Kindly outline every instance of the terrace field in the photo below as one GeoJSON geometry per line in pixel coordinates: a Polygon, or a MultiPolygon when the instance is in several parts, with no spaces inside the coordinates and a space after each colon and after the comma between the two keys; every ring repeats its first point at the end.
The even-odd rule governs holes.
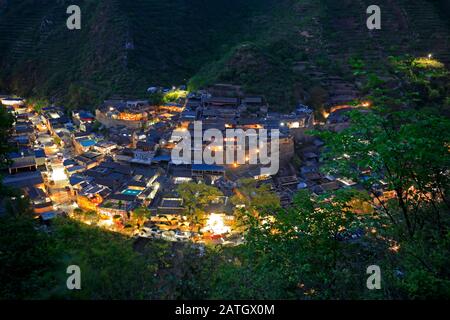
{"type": "Polygon", "coordinates": [[[192,89],[215,82],[231,82],[243,85],[247,92],[266,95],[273,109],[287,110],[300,100],[317,107],[329,98],[330,93],[344,88],[356,93],[355,80],[350,71],[349,58],[365,59],[374,69],[379,69],[388,55],[425,55],[431,52],[447,65],[450,60],[449,51],[448,1],[407,0],[379,0],[378,4],[382,10],[382,30],[370,31],[366,28],[366,9],[371,1],[291,0],[193,0],[160,1],[156,0],[65,1],[35,0],[0,1],[0,91],[13,92],[27,96],[52,98],[73,107],[89,106],[108,96],[144,96],[146,88],[153,85],[171,86],[188,83],[192,89]],[[66,9],[69,4],[79,4],[82,11],[82,30],[70,32],[66,27],[66,9]]]}

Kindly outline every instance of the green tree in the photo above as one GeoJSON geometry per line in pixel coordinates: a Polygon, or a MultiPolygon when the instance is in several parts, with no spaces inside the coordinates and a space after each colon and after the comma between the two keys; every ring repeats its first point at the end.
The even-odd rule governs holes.
{"type": "Polygon", "coordinates": [[[43,108],[49,106],[50,104],[47,99],[33,98],[29,98],[31,99],[27,99],[27,103],[31,106],[32,106],[35,111],[39,113],[41,112],[43,108]]]}
{"type": "Polygon", "coordinates": [[[358,250],[363,250],[356,244],[352,245],[337,239],[343,231],[351,231],[359,227],[359,222],[356,216],[352,214],[347,205],[352,196],[344,191],[334,196],[333,201],[329,201],[329,197],[314,198],[307,192],[301,192],[295,197],[293,208],[263,211],[258,218],[248,212],[249,227],[245,237],[247,242],[241,247],[236,249],[236,253],[232,263],[227,263],[220,266],[214,281],[213,298],[258,299],[278,299],[339,298],[357,296],[363,289],[355,286],[359,274],[357,268],[364,264],[361,255],[351,255],[353,246],[358,246],[358,250]]]}
{"type": "Polygon", "coordinates": [[[446,110],[441,108],[443,99],[448,93],[448,88],[442,79],[448,77],[448,73],[440,67],[426,64],[421,67],[415,59],[404,59],[391,58],[397,85],[394,89],[387,87],[384,82],[367,81],[368,87],[374,106],[370,112],[353,111],[350,115],[350,127],[340,132],[315,132],[325,140],[327,147],[323,155],[326,164],[323,168],[325,172],[338,176],[349,178],[365,189],[371,197],[375,210],[373,218],[366,222],[366,227],[374,226],[384,246],[384,258],[379,260],[385,271],[390,297],[401,298],[440,298],[450,296],[449,287],[450,276],[444,265],[450,263],[447,253],[449,249],[450,205],[448,192],[450,185],[448,170],[450,164],[449,141],[450,120],[444,115],[446,110]],[[434,90],[433,96],[429,96],[430,90],[434,90]],[[387,191],[390,195],[385,197],[387,191]]]}
{"type": "Polygon", "coordinates": [[[443,201],[449,209],[450,201],[448,193],[449,181],[448,175],[442,173],[450,166],[449,139],[450,121],[446,118],[415,111],[392,112],[389,116],[373,112],[365,114],[356,111],[351,116],[351,127],[339,133],[323,132],[317,134],[327,142],[328,150],[324,156],[329,161],[325,169],[328,173],[345,177],[361,184],[378,202],[394,224],[405,226],[407,235],[412,236],[417,229],[422,226],[424,217],[419,209],[425,206],[431,206],[437,224],[441,226],[442,214],[438,207],[438,202],[443,201]],[[395,192],[396,207],[400,209],[401,217],[396,217],[380,196],[380,189],[383,182],[387,184],[387,189],[395,192]]]}
{"type": "Polygon", "coordinates": [[[7,109],[0,105],[0,136],[3,137],[0,142],[0,168],[4,168],[8,163],[7,153],[11,151],[12,147],[8,143],[7,136],[9,138],[12,127],[14,120],[14,118],[11,113],[8,112],[7,109]]]}
{"type": "Polygon", "coordinates": [[[146,220],[147,220],[150,218],[151,214],[150,210],[146,207],[145,206],[141,206],[133,210],[132,215],[133,219],[135,219],[137,224],[138,230],[141,226],[142,227],[146,220]]]}
{"type": "Polygon", "coordinates": [[[183,204],[187,210],[188,216],[191,221],[197,221],[202,220],[204,211],[207,205],[219,197],[224,195],[221,191],[215,187],[203,184],[191,183],[182,183],[177,188],[177,192],[183,200],[183,204]]]}
{"type": "Polygon", "coordinates": [[[2,280],[2,284],[0,287],[0,299],[29,299],[34,297],[43,291],[48,290],[54,283],[54,278],[49,275],[50,270],[56,265],[56,245],[52,238],[47,234],[36,229],[36,225],[31,216],[18,215],[8,215],[0,219],[0,276],[2,280]]]}
{"type": "Polygon", "coordinates": [[[236,205],[244,205],[248,207],[258,208],[265,207],[280,207],[280,200],[278,196],[271,189],[270,184],[264,184],[258,185],[258,181],[254,179],[250,178],[248,179],[242,179],[238,181],[237,194],[232,197],[231,201],[236,205]]]}

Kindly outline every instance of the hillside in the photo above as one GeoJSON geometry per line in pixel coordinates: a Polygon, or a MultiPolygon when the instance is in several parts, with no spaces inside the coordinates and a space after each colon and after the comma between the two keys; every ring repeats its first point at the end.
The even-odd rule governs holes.
{"type": "Polygon", "coordinates": [[[248,92],[265,94],[274,109],[289,109],[300,99],[317,106],[326,101],[339,101],[340,96],[332,97],[330,93],[356,94],[357,88],[349,70],[349,58],[359,58],[368,61],[371,66],[379,68],[387,56],[403,54],[422,55],[430,52],[448,64],[450,60],[447,1],[407,0],[378,0],[382,13],[382,30],[370,31],[365,27],[365,9],[372,3],[367,0],[319,0],[174,0],[170,1],[142,0],[57,1],[53,0],[0,0],[0,91],[9,91],[28,96],[51,97],[74,106],[91,105],[100,99],[114,94],[125,95],[143,95],[150,85],[176,85],[188,83],[193,89],[218,81],[242,84],[248,92]],[[82,11],[82,30],[70,31],[65,27],[66,9],[69,4],[79,4],[82,11]]]}

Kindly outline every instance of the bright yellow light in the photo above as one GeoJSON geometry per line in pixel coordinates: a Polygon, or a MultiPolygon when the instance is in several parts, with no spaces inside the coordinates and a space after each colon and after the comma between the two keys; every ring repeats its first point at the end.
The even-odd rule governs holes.
{"type": "Polygon", "coordinates": [[[427,58],[423,57],[414,59],[414,60],[412,63],[412,65],[419,68],[428,69],[440,69],[444,68],[444,64],[437,60],[432,58],[432,57],[428,56],[427,58]]]}
{"type": "Polygon", "coordinates": [[[57,181],[63,181],[67,179],[67,175],[65,173],[64,168],[60,167],[59,168],[55,168],[52,173],[52,180],[56,182],[57,181]]]}
{"type": "Polygon", "coordinates": [[[204,232],[211,232],[214,234],[218,235],[225,234],[231,231],[231,228],[225,225],[223,217],[224,216],[219,214],[213,213],[211,213],[208,218],[206,225],[203,229],[204,232]]]}
{"type": "Polygon", "coordinates": [[[104,227],[108,228],[109,227],[113,226],[114,224],[113,219],[111,218],[103,220],[101,220],[99,221],[98,225],[104,227]]]}

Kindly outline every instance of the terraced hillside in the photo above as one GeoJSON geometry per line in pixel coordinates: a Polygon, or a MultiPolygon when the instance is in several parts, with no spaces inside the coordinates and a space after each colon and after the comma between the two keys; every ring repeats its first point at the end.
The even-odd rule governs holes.
{"type": "Polygon", "coordinates": [[[264,93],[274,109],[289,109],[301,99],[317,107],[326,104],[332,104],[358,95],[358,90],[349,68],[349,58],[363,59],[374,69],[381,70],[387,56],[404,54],[423,55],[432,52],[437,58],[449,64],[450,60],[449,6],[447,0],[377,0],[382,12],[382,30],[369,31],[366,27],[366,8],[373,2],[366,0],[175,0],[168,1],[152,0],[81,0],[77,1],[53,0],[0,0],[0,91],[12,91],[23,95],[53,97],[74,106],[91,105],[103,97],[115,94],[143,95],[147,86],[181,84],[188,83],[193,89],[217,81],[240,83],[249,92],[264,93]],[[79,4],[82,10],[82,30],[70,31],[65,27],[66,9],[69,4],[79,4]]]}
{"type": "Polygon", "coordinates": [[[0,46],[1,86],[6,90],[26,95],[46,96],[50,94],[56,98],[83,99],[81,103],[88,102],[90,97],[105,96],[112,94],[133,94],[145,92],[145,88],[152,84],[169,85],[186,83],[202,64],[227,51],[231,43],[242,40],[245,32],[247,21],[261,10],[270,11],[267,6],[274,4],[276,0],[216,0],[212,3],[205,0],[174,0],[170,1],[148,0],[127,1],[123,0],[58,1],[52,0],[0,0],[0,46]],[[72,32],[66,28],[66,8],[71,4],[78,4],[82,12],[82,30],[72,32]]]}

